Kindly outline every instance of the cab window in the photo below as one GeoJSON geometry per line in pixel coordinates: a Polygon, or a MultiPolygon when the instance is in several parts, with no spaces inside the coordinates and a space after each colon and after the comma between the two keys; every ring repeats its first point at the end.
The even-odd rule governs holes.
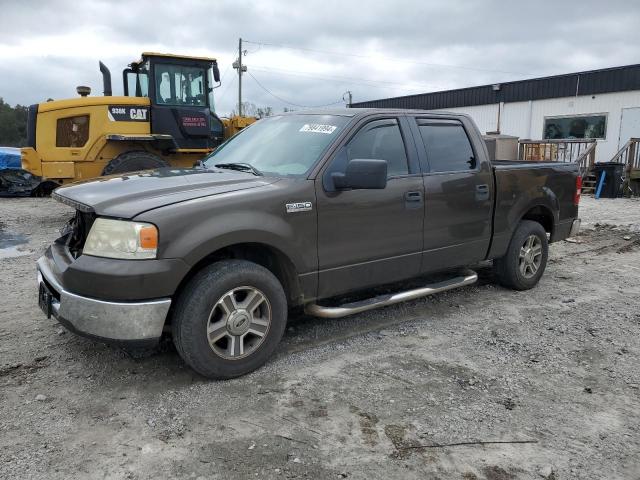
{"type": "Polygon", "coordinates": [[[388,176],[390,177],[409,174],[408,163],[404,143],[397,120],[393,119],[384,119],[371,122],[363,127],[347,145],[346,150],[347,162],[353,159],[377,159],[386,160],[388,164],[388,176]]]}
{"type": "Polygon", "coordinates": [[[468,137],[462,124],[456,121],[422,120],[418,119],[418,127],[427,153],[428,169],[423,166],[423,171],[440,172],[467,171],[476,169],[476,159],[468,137]]]}
{"type": "Polygon", "coordinates": [[[387,161],[387,172],[388,178],[409,174],[408,160],[403,139],[397,119],[383,119],[372,121],[364,125],[347,144],[338,150],[332,162],[323,175],[323,186],[326,191],[335,191],[331,177],[333,172],[344,172],[349,161],[355,159],[379,159],[387,161]]]}
{"type": "Polygon", "coordinates": [[[197,67],[189,67],[177,65],[163,64],[156,64],[154,77],[156,94],[156,103],[168,105],[181,105],[202,106],[206,106],[205,81],[205,69],[197,67]]]}
{"type": "Polygon", "coordinates": [[[147,72],[143,72],[141,71],[137,72],[129,70],[126,73],[127,88],[126,92],[127,96],[148,97],[148,76],[147,72]]]}

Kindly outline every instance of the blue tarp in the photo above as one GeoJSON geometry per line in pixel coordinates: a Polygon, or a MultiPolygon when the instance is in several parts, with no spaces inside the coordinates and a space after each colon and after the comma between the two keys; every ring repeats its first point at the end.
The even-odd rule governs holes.
{"type": "Polygon", "coordinates": [[[0,147],[0,170],[5,169],[21,169],[21,157],[19,148],[5,147],[0,147]]]}

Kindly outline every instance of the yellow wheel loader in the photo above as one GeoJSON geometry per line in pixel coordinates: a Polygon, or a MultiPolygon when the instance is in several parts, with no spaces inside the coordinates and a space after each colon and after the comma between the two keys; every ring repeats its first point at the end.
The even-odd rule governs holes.
{"type": "Polygon", "coordinates": [[[145,52],[139,61],[131,63],[123,72],[124,96],[112,96],[110,71],[103,63],[99,63],[103,78],[104,96],[90,96],[90,87],[77,87],[79,98],[44,102],[29,107],[27,135],[27,147],[21,149],[22,167],[43,180],[35,194],[46,194],[60,184],[106,175],[166,166],[191,167],[226,139],[256,120],[250,117],[234,117],[222,121],[214,111],[213,89],[221,83],[217,62],[214,58],[179,56],[168,54],[145,52]]]}

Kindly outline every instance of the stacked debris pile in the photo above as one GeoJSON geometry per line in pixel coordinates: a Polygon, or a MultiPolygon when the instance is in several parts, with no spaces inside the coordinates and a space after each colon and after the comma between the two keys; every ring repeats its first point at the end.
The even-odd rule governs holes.
{"type": "Polygon", "coordinates": [[[0,197],[30,196],[38,192],[38,186],[41,182],[40,178],[21,168],[21,162],[20,149],[9,147],[0,147],[0,197]]]}

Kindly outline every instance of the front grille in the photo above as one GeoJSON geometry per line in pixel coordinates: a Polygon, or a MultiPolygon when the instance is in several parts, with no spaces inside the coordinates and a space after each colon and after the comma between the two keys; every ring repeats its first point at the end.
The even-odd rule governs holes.
{"type": "Polygon", "coordinates": [[[81,254],[88,235],[95,218],[95,213],[87,213],[77,210],[75,216],[70,219],[61,231],[62,236],[59,240],[67,246],[72,256],[76,258],[81,254]]]}

